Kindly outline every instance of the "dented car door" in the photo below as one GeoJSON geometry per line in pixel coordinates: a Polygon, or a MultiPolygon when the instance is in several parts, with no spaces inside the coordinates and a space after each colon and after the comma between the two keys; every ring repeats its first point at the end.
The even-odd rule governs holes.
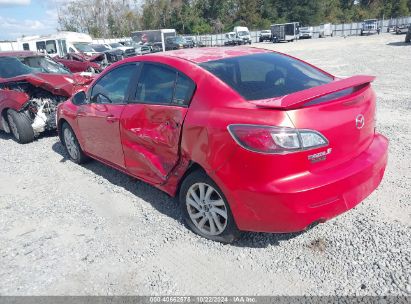
{"type": "Polygon", "coordinates": [[[181,130],[187,111],[189,102],[194,91],[195,86],[193,81],[179,72],[165,65],[150,63],[144,63],[140,73],[140,77],[129,103],[122,113],[121,122],[122,141],[126,168],[130,173],[140,178],[153,183],[161,183],[167,180],[168,176],[179,160],[181,130]]]}

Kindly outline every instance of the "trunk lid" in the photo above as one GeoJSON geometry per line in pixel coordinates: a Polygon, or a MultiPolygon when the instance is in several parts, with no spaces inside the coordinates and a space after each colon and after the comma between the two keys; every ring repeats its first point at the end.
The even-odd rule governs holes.
{"type": "Polygon", "coordinates": [[[319,132],[327,138],[329,145],[325,147],[303,151],[302,156],[308,161],[311,169],[327,168],[344,163],[357,156],[368,148],[374,138],[375,127],[376,96],[370,84],[375,78],[371,76],[356,76],[347,79],[337,80],[327,84],[298,92],[279,98],[268,100],[250,101],[260,107],[285,110],[295,127],[299,129],[311,129],[319,132]]]}

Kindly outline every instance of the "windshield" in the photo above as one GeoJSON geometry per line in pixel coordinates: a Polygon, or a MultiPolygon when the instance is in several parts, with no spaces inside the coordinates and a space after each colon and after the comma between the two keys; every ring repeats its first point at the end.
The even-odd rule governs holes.
{"type": "Polygon", "coordinates": [[[111,43],[110,46],[113,48],[117,48],[122,47],[124,46],[118,43],[111,43]]]}
{"type": "Polygon", "coordinates": [[[249,35],[249,32],[245,31],[240,31],[239,33],[238,31],[238,36],[244,36],[249,35]]]}
{"type": "Polygon", "coordinates": [[[33,69],[32,69],[18,60],[16,57],[0,57],[0,77],[3,78],[10,78],[22,75],[32,74],[33,73],[33,69]]]}
{"type": "Polygon", "coordinates": [[[70,72],[61,65],[50,59],[46,57],[42,56],[32,56],[34,57],[30,57],[22,58],[21,60],[24,64],[32,68],[36,71],[41,73],[62,74],[71,74],[70,72]]]}
{"type": "Polygon", "coordinates": [[[108,50],[110,49],[103,45],[93,45],[90,47],[92,47],[94,51],[99,52],[103,52],[108,50]]]}
{"type": "Polygon", "coordinates": [[[94,52],[94,51],[91,46],[87,43],[73,43],[73,44],[77,50],[81,51],[82,52],[94,52]]]}
{"type": "Polygon", "coordinates": [[[322,85],[331,82],[333,78],[317,69],[300,61],[287,56],[274,53],[265,53],[236,57],[201,63],[200,66],[209,71],[231,87],[247,100],[252,100],[267,99],[282,96],[299,91],[322,85]]]}

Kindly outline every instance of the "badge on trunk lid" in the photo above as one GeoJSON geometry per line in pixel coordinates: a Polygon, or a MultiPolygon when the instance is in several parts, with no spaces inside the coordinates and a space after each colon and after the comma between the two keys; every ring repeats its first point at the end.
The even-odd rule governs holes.
{"type": "Polygon", "coordinates": [[[332,148],[329,148],[325,151],[314,154],[308,156],[308,161],[309,159],[311,163],[315,163],[317,162],[326,160],[327,156],[328,155],[332,152],[332,148]]]}
{"type": "Polygon", "coordinates": [[[363,115],[361,114],[359,114],[356,118],[355,122],[356,124],[356,128],[358,129],[362,129],[364,127],[365,123],[365,119],[363,115]]]}

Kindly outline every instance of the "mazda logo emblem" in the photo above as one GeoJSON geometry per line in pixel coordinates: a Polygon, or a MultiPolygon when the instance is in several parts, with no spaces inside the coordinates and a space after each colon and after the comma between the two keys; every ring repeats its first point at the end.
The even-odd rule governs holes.
{"type": "Polygon", "coordinates": [[[364,127],[365,123],[365,119],[363,115],[361,114],[359,114],[356,118],[355,122],[356,124],[356,128],[358,129],[362,129],[364,127]]]}

